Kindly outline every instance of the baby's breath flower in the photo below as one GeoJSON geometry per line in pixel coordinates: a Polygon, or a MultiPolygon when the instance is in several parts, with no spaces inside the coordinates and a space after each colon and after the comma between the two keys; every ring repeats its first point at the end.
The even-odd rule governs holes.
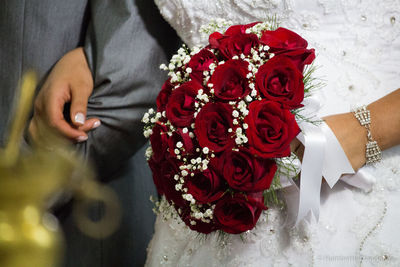
{"type": "Polygon", "coordinates": [[[144,131],[144,134],[145,138],[149,138],[152,134],[153,133],[152,129],[148,129],[144,131]]]}
{"type": "Polygon", "coordinates": [[[184,60],[183,63],[183,64],[187,64],[190,60],[192,58],[188,55],[187,55],[184,60]]]}
{"type": "Polygon", "coordinates": [[[176,191],[181,191],[182,189],[182,184],[176,184],[175,187],[176,191]]]}
{"type": "Polygon", "coordinates": [[[237,137],[235,139],[235,143],[238,145],[240,145],[242,142],[241,138],[237,137]]]}
{"type": "Polygon", "coordinates": [[[145,156],[148,161],[152,156],[153,154],[153,151],[151,146],[150,146],[146,149],[145,154],[145,156]]]}
{"type": "Polygon", "coordinates": [[[182,148],[183,147],[183,143],[180,141],[179,140],[176,144],[177,149],[178,148],[182,148]]]}

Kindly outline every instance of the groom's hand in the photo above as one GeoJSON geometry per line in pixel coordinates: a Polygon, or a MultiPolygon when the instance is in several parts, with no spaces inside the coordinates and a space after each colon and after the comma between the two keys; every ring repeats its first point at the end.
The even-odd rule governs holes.
{"type": "Polygon", "coordinates": [[[34,108],[34,115],[29,126],[29,134],[34,139],[41,137],[45,134],[40,126],[42,121],[63,136],[75,142],[82,142],[88,139],[87,131],[100,126],[100,120],[96,118],[86,119],[87,107],[88,100],[93,90],[93,79],[82,48],[77,48],[64,55],[57,63],[52,70],[41,89],[35,101],[34,108]],[[70,103],[70,114],[66,115],[63,113],[65,104],[70,103]]]}

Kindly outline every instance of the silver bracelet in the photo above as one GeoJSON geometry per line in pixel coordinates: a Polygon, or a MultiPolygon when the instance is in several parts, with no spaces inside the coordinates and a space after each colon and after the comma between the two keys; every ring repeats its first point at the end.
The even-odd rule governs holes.
{"type": "Polygon", "coordinates": [[[378,143],[374,140],[373,140],[370,128],[371,119],[370,116],[370,112],[365,105],[362,106],[357,108],[353,110],[353,112],[355,116],[362,126],[364,126],[367,130],[367,137],[368,141],[366,145],[366,164],[370,164],[381,161],[381,150],[378,145],[378,143]]]}

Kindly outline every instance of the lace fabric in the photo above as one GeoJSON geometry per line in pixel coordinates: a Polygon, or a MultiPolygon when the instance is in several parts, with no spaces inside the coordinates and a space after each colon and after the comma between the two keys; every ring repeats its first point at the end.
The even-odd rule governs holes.
{"type": "MultiPolygon", "coordinates": [[[[280,209],[271,208],[263,214],[255,229],[242,236],[229,235],[222,239],[216,234],[211,234],[204,238],[191,231],[178,219],[164,219],[160,215],[155,226],[155,235],[149,247],[147,266],[289,266],[395,266],[400,265],[400,236],[397,226],[400,222],[400,148],[396,147],[383,152],[383,161],[375,166],[363,167],[366,171],[376,178],[374,189],[367,194],[340,182],[331,189],[324,184],[321,194],[321,213],[319,222],[307,223],[290,230],[282,227],[285,214],[280,209]]],[[[398,88],[400,84],[400,0],[379,1],[371,0],[302,0],[155,0],[161,13],[189,46],[207,44],[207,37],[198,32],[201,26],[216,18],[223,18],[237,24],[264,20],[269,16],[276,15],[282,26],[293,30],[302,35],[317,52],[316,64],[319,68],[316,74],[327,85],[313,96],[321,102],[320,116],[349,111],[352,106],[369,103],[398,88]]]]}

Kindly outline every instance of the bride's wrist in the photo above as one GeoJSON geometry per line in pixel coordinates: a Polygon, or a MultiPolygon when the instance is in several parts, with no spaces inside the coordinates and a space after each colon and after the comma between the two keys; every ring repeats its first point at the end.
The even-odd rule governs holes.
{"type": "Polygon", "coordinates": [[[331,129],[334,134],[341,145],[346,155],[354,170],[358,170],[360,168],[364,165],[366,160],[365,155],[365,149],[367,141],[367,132],[365,127],[361,126],[358,121],[352,113],[345,113],[341,114],[333,115],[323,118],[326,123],[331,129]]]}

